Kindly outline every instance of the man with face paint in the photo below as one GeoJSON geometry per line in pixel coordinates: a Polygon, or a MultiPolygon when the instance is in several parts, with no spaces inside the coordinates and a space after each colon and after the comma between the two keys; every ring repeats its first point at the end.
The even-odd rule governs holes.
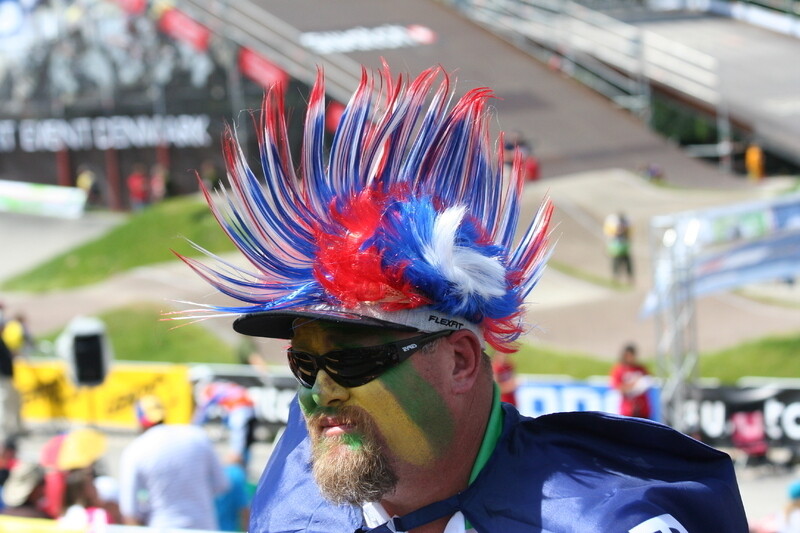
{"type": "Polygon", "coordinates": [[[299,171],[291,160],[281,87],[272,88],[265,99],[259,131],[261,175],[252,171],[230,130],[224,142],[229,184],[215,198],[204,188],[211,211],[253,267],[246,269],[209,253],[213,265],[183,256],[184,261],[218,290],[243,303],[235,306],[203,306],[184,313],[187,318],[237,314],[233,329],[246,335],[288,339],[287,363],[300,385],[286,431],[273,451],[252,505],[249,532],[561,532],[589,533],[748,532],[730,457],[657,423],[596,413],[562,413],[530,419],[500,400],[485,347],[509,353],[526,328],[523,303],[540,276],[549,253],[548,226],[553,207],[547,199],[518,232],[523,176],[521,156],[515,158],[512,172],[503,175],[503,143],[490,140],[489,89],[477,88],[454,101],[449,77],[439,68],[428,69],[415,79],[393,78],[386,66],[377,76],[367,70],[341,118],[328,151],[324,144],[324,81],[321,72],[309,98],[299,171]]]}

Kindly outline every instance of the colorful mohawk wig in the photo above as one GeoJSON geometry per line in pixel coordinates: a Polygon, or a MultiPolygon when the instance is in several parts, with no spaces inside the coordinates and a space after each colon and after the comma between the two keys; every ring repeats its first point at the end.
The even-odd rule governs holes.
{"type": "Polygon", "coordinates": [[[515,242],[523,180],[519,156],[508,179],[502,173],[502,142],[492,147],[486,103],[493,96],[488,88],[473,89],[451,106],[453,96],[448,77],[440,68],[429,69],[412,81],[393,78],[387,67],[375,76],[363,69],[361,82],[341,117],[327,159],[324,144],[324,81],[321,71],[309,98],[299,172],[291,159],[281,87],[272,88],[265,98],[258,138],[263,181],[250,169],[231,129],[227,130],[224,143],[229,188],[218,191],[217,202],[203,186],[204,194],[218,222],[253,266],[245,270],[194,245],[215,260],[213,267],[185,256],[183,260],[218,290],[244,303],[238,307],[206,306],[203,314],[240,314],[233,327],[243,334],[290,339],[292,319],[304,316],[422,331],[468,328],[498,350],[509,351],[523,330],[522,315],[524,300],[541,275],[548,253],[548,227],[553,205],[546,200],[519,240],[515,242]],[[372,99],[377,81],[381,96],[372,99]]]}

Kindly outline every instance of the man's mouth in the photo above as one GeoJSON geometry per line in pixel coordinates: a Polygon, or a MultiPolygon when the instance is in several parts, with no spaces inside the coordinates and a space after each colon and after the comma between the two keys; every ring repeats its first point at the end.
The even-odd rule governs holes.
{"type": "Polygon", "coordinates": [[[317,426],[320,430],[320,434],[325,437],[331,437],[343,435],[352,432],[355,428],[355,424],[350,421],[334,417],[324,417],[319,420],[317,426]]]}

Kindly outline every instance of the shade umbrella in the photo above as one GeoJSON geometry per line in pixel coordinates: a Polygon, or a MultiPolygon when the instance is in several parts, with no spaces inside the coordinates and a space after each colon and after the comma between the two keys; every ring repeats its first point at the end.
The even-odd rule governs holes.
{"type": "Polygon", "coordinates": [[[106,436],[99,431],[89,428],[80,428],[54,436],[45,443],[40,452],[40,462],[43,467],[62,471],[89,467],[103,456],[105,452],[107,444],[106,436]]]}

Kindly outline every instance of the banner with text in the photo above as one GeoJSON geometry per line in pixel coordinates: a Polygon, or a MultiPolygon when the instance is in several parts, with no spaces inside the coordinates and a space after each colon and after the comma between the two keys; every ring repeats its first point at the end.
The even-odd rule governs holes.
{"type": "Polygon", "coordinates": [[[178,115],[119,115],[62,119],[50,118],[42,119],[0,120],[0,153],[9,153],[19,150],[23,152],[56,152],[64,149],[75,150],[139,149],[168,145],[180,148],[201,148],[211,146],[213,141],[209,128],[212,119],[206,114],[182,114],[178,115]]]}
{"type": "Polygon", "coordinates": [[[23,402],[22,415],[25,419],[42,421],[56,419],[62,419],[111,427],[136,428],[137,424],[134,409],[135,400],[146,394],[155,394],[165,403],[168,423],[188,423],[191,419],[193,405],[187,367],[182,365],[158,364],[134,364],[116,363],[102,385],[95,387],[76,387],[67,376],[66,364],[58,359],[38,362],[15,362],[14,384],[20,392],[23,402]]]}
{"type": "Polygon", "coordinates": [[[698,397],[686,402],[682,414],[685,427],[702,441],[717,446],[734,446],[745,449],[756,449],[761,445],[762,450],[767,446],[783,446],[796,447],[800,445],[800,383],[796,386],[783,386],[775,384],[750,387],[727,387],[703,388],[698,391],[698,397]]]}

